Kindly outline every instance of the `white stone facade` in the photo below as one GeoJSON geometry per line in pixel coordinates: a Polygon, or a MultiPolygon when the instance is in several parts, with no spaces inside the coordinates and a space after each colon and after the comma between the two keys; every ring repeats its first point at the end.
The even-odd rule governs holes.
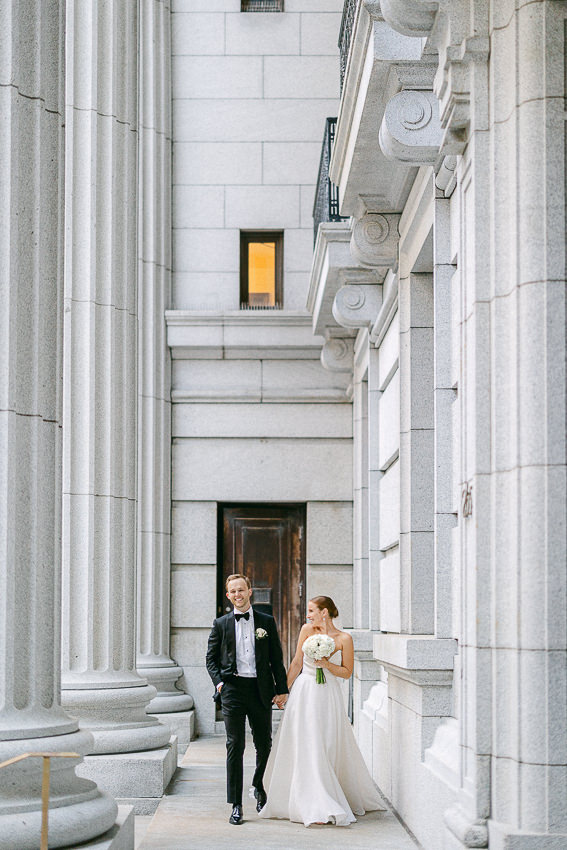
{"type": "Polygon", "coordinates": [[[325,591],[340,597],[344,625],[352,626],[352,415],[348,395],[349,375],[326,371],[319,360],[324,338],[312,335],[306,304],[313,245],[312,211],[325,117],[337,114],[339,89],[337,36],[342,8],[341,1],[287,3],[285,13],[240,13],[240,2],[228,0],[214,4],[176,3],[172,13],[173,136],[173,309],[167,313],[168,340],[172,353],[172,654],[185,673],[182,683],[195,700],[199,733],[216,729],[210,680],[204,666],[207,637],[217,610],[218,504],[223,503],[300,503],[306,506],[307,596],[325,591]],[[284,231],[283,309],[275,311],[240,311],[239,230],[279,229],[284,231]]]}
{"type": "Polygon", "coordinates": [[[352,216],[349,223],[320,225],[308,297],[315,331],[335,336],[358,329],[353,351],[354,513],[355,728],[374,778],[425,848],[549,848],[567,845],[565,562],[566,558],[565,191],[564,63],[566,3],[425,3],[418,0],[362,0],[344,5],[352,12],[351,36],[330,172],[340,191],[341,213],[352,216]],[[376,283],[368,280],[368,268],[376,269],[376,283]],[[350,237],[350,256],[342,248],[350,237]]]}

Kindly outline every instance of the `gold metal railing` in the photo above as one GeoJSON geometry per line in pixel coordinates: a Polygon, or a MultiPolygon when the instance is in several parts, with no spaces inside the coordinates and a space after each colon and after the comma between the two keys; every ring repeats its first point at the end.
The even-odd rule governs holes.
{"type": "Polygon", "coordinates": [[[41,833],[40,850],[48,850],[48,817],[50,774],[50,758],[80,758],[79,754],[72,752],[28,752],[15,757],[4,762],[0,763],[0,769],[16,763],[28,758],[43,758],[42,787],[41,797],[42,801],[41,833]]]}

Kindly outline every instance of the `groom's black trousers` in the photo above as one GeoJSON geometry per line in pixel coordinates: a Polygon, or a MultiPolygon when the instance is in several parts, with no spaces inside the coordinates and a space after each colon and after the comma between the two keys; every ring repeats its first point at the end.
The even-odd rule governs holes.
{"type": "Polygon", "coordinates": [[[236,676],[226,680],[223,685],[221,694],[222,708],[227,737],[227,802],[236,805],[242,805],[243,775],[243,757],[245,746],[245,723],[248,716],[256,752],[256,767],[252,784],[257,789],[263,790],[263,777],[271,747],[272,717],[272,709],[264,706],[261,699],[256,678],[248,678],[236,676]]]}

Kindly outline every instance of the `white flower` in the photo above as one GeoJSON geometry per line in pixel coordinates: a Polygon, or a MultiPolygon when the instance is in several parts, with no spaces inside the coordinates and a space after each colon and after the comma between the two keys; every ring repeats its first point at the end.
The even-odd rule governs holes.
{"type": "MultiPolygon", "coordinates": [[[[313,634],[305,640],[302,648],[305,655],[314,661],[318,661],[324,658],[328,658],[335,651],[335,642],[331,637],[325,634],[313,634]]],[[[326,679],[324,671],[321,666],[316,668],[316,684],[326,684],[326,679]]]]}
{"type": "Polygon", "coordinates": [[[266,637],[267,637],[267,631],[262,628],[257,628],[255,631],[255,635],[258,640],[262,639],[266,637]]]}
{"type": "Polygon", "coordinates": [[[307,638],[303,644],[303,653],[315,661],[329,657],[335,649],[335,642],[331,637],[325,634],[314,634],[307,638]]]}

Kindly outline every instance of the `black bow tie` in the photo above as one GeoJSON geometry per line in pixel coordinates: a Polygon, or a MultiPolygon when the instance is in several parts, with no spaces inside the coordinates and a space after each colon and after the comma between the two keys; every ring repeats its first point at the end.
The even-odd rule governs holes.
{"type": "Polygon", "coordinates": [[[238,621],[242,618],[243,618],[248,621],[249,619],[250,614],[251,613],[248,612],[244,613],[239,613],[235,614],[235,620],[238,621]]]}

